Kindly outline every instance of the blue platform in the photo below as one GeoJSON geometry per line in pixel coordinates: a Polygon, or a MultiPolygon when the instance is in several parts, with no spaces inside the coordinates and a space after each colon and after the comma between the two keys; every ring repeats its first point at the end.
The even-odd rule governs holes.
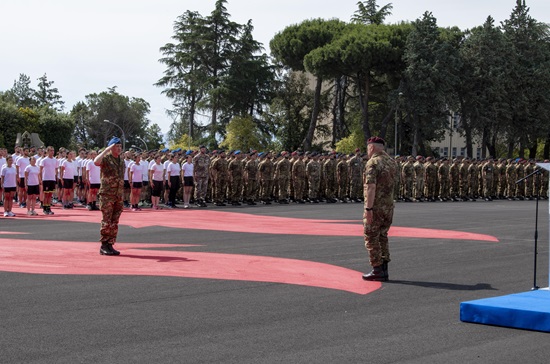
{"type": "Polygon", "coordinates": [[[464,302],[460,304],[460,321],[469,322],[483,324],[546,332],[550,332],[550,290],[546,289],[497,297],[464,302]]]}

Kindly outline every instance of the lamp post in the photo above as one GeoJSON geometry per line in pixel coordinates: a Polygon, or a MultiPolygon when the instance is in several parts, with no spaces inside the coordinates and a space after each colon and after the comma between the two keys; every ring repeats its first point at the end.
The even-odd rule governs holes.
{"type": "Polygon", "coordinates": [[[398,155],[397,154],[398,148],[398,117],[400,102],[401,98],[403,94],[402,92],[399,92],[396,107],[395,116],[394,135],[394,156],[398,155]]]}
{"type": "Polygon", "coordinates": [[[125,134],[122,128],[118,125],[108,120],[104,120],[104,122],[108,123],[115,126],[121,131],[122,135],[122,139],[123,151],[125,151],[125,141],[126,139],[125,134]]]}
{"type": "Polygon", "coordinates": [[[135,136],[137,137],[136,138],[144,144],[145,148],[144,150],[143,148],[143,151],[147,151],[148,149],[147,143],[140,137],[135,136]]]}

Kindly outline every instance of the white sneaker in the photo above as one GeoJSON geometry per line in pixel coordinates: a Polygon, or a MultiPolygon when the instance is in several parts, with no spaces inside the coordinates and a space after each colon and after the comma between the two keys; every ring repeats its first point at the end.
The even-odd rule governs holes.
{"type": "Polygon", "coordinates": [[[8,216],[13,217],[17,216],[12,212],[10,212],[12,211],[8,212],[8,216]]]}
{"type": "Polygon", "coordinates": [[[4,212],[4,217],[9,217],[9,216],[8,212],[4,212]]]}

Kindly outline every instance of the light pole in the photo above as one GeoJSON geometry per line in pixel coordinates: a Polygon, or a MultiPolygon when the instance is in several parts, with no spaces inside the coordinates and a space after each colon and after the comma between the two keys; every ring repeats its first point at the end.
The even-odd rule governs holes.
{"type": "Polygon", "coordinates": [[[400,102],[401,98],[403,94],[402,92],[399,92],[396,107],[395,116],[394,135],[394,156],[398,155],[397,154],[398,148],[398,117],[400,102]]]}
{"type": "Polygon", "coordinates": [[[108,123],[115,126],[121,131],[122,135],[122,139],[123,151],[125,151],[125,138],[126,140],[125,134],[122,128],[118,125],[108,120],[104,120],[104,122],[108,123]]]}
{"type": "Polygon", "coordinates": [[[144,150],[143,148],[143,151],[147,151],[148,149],[147,143],[141,138],[136,136],[136,138],[144,144],[145,148],[144,150]]]}

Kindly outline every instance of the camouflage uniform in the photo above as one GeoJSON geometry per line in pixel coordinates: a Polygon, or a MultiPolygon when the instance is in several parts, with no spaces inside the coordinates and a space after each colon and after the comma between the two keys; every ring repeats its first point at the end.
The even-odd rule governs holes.
{"type": "Polygon", "coordinates": [[[449,174],[450,192],[451,198],[455,200],[460,194],[459,185],[460,187],[460,177],[459,179],[460,166],[459,162],[455,159],[449,168],[449,174]]]}
{"type": "Polygon", "coordinates": [[[403,163],[401,175],[402,173],[403,189],[403,199],[406,201],[411,201],[413,196],[414,171],[413,162],[413,157],[409,157],[406,163],[403,163]]]}
{"type": "Polygon", "coordinates": [[[277,164],[275,170],[276,179],[278,184],[278,202],[283,203],[288,202],[288,196],[290,179],[291,169],[291,164],[286,154],[277,164]]]}
{"type": "Polygon", "coordinates": [[[437,178],[438,170],[434,163],[432,161],[431,157],[428,157],[426,162],[424,166],[425,168],[425,183],[424,194],[427,199],[431,201],[435,201],[436,193],[437,178]]]}
{"type": "Polygon", "coordinates": [[[337,198],[345,202],[348,196],[349,176],[349,171],[347,162],[345,158],[343,158],[336,164],[337,180],[338,194],[337,198]]]}
{"type": "MultiPolygon", "coordinates": [[[[529,176],[524,182],[524,187],[525,185],[524,191],[526,199],[527,198],[532,198],[534,194],[533,191],[534,190],[533,185],[534,181],[533,176],[529,176]]],[[[524,167],[524,175],[527,176],[533,173],[534,169],[534,165],[531,161],[527,161],[524,167]]]]}
{"type": "Polygon", "coordinates": [[[424,166],[421,160],[421,157],[417,157],[417,161],[413,164],[414,174],[414,197],[416,201],[421,201],[423,196],[425,181],[425,171],[424,166]]]}
{"type": "Polygon", "coordinates": [[[244,177],[245,177],[244,181],[245,187],[244,198],[247,202],[252,204],[256,198],[258,187],[257,180],[258,168],[258,164],[256,159],[250,159],[245,163],[244,170],[244,177]]]}
{"type": "Polygon", "coordinates": [[[217,205],[223,205],[225,198],[226,189],[228,176],[228,163],[225,156],[220,156],[216,159],[215,159],[211,166],[212,177],[215,182],[214,191],[214,200],[217,205]]]}
{"type": "Polygon", "coordinates": [[[196,155],[193,159],[194,171],[195,196],[195,200],[199,203],[204,202],[206,199],[208,187],[209,174],[210,162],[210,157],[206,154],[201,152],[196,155]]]}
{"type": "Polygon", "coordinates": [[[101,243],[115,244],[118,232],[118,225],[120,216],[123,210],[124,175],[125,167],[123,156],[115,157],[109,153],[102,159],[100,167],[101,185],[98,193],[102,218],[100,232],[100,239],[101,243]]]}
{"type": "Polygon", "coordinates": [[[323,171],[322,175],[325,182],[325,195],[327,199],[327,202],[335,202],[336,188],[336,163],[334,158],[334,154],[331,154],[323,165],[323,171]]]}
{"type": "Polygon", "coordinates": [[[364,218],[364,234],[365,246],[369,253],[369,259],[372,267],[377,267],[391,260],[390,255],[388,241],[388,232],[393,221],[394,201],[393,191],[394,185],[394,179],[397,172],[397,164],[386,152],[378,152],[373,154],[366,164],[364,179],[364,193],[366,202],[367,184],[376,184],[376,186],[374,202],[372,206],[373,210],[373,217],[372,224],[367,224],[367,220],[364,218]]]}
{"type": "Polygon", "coordinates": [[[304,194],[306,175],[306,167],[304,162],[301,158],[297,158],[294,162],[292,166],[292,181],[295,201],[299,202],[303,202],[304,198],[304,194]]]}
{"type": "Polygon", "coordinates": [[[476,198],[479,194],[479,181],[480,181],[478,165],[474,162],[468,167],[469,179],[469,187],[470,189],[469,194],[472,198],[476,198]]]}
{"type": "Polygon", "coordinates": [[[508,199],[514,199],[516,196],[516,183],[517,179],[516,166],[513,162],[510,162],[507,167],[506,170],[507,187],[506,191],[508,199]]]}
{"type": "Polygon", "coordinates": [[[260,199],[265,202],[269,202],[271,195],[272,184],[273,176],[273,164],[268,157],[264,157],[262,161],[258,165],[260,184],[260,199]]]}
{"type": "Polygon", "coordinates": [[[439,189],[439,196],[440,200],[444,201],[450,198],[450,194],[449,187],[450,189],[449,180],[449,166],[448,161],[443,161],[440,165],[438,169],[439,189]]]}
{"type": "Polygon", "coordinates": [[[228,192],[228,196],[232,204],[239,204],[241,197],[243,186],[243,179],[242,181],[243,173],[243,166],[240,157],[236,157],[228,163],[228,175],[229,179],[228,192]]]}
{"type": "Polygon", "coordinates": [[[361,198],[362,188],[362,173],[363,169],[362,164],[362,159],[357,154],[348,160],[349,170],[350,184],[349,188],[350,192],[350,199],[357,201],[361,198]]]}
{"type": "Polygon", "coordinates": [[[483,197],[487,200],[491,199],[493,189],[494,177],[494,166],[492,160],[488,160],[487,162],[483,164],[482,170],[483,180],[483,197]]]}
{"type": "Polygon", "coordinates": [[[308,182],[308,195],[310,200],[314,202],[318,202],[319,196],[319,191],[321,175],[321,166],[316,156],[306,165],[306,171],[308,182]]]}

